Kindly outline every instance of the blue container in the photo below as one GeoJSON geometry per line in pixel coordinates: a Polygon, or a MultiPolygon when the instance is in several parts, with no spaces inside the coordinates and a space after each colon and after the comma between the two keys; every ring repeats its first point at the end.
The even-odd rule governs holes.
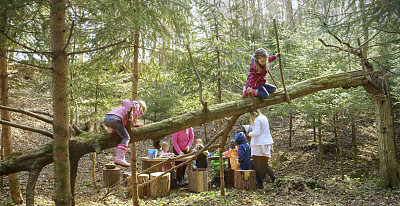
{"type": "Polygon", "coordinates": [[[149,157],[152,158],[156,158],[157,156],[157,151],[159,150],[155,149],[150,149],[148,150],[149,154],[149,157]]]}

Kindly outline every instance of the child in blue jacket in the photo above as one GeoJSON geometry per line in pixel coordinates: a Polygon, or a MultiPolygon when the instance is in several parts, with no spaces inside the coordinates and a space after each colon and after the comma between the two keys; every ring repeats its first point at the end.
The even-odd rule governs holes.
{"type": "Polygon", "coordinates": [[[246,140],[246,138],[243,132],[238,132],[235,137],[235,141],[239,146],[238,150],[239,156],[238,155],[239,169],[242,170],[250,170],[251,168],[251,150],[249,145],[246,140]]]}

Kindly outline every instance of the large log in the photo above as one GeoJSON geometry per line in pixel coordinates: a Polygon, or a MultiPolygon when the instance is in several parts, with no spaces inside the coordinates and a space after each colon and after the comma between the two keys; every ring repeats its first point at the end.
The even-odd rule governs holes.
{"type": "MultiPolygon", "coordinates": [[[[235,101],[208,106],[208,110],[198,109],[180,116],[174,117],[150,124],[137,128],[133,132],[134,136],[133,141],[142,141],[148,139],[159,139],[171,134],[189,127],[201,125],[205,123],[226,117],[243,114],[250,111],[254,108],[259,108],[280,103],[285,102],[285,95],[282,90],[278,90],[274,95],[267,99],[256,98],[254,103],[251,98],[240,99],[235,101]]],[[[359,71],[353,71],[314,78],[286,87],[291,99],[295,99],[308,94],[323,90],[340,87],[347,88],[361,86],[369,82],[365,72],[359,71]]],[[[48,165],[53,162],[53,155],[52,150],[53,146],[52,142],[34,150],[14,153],[7,158],[0,162],[0,175],[5,175],[21,171],[29,171],[36,167],[48,165]]],[[[112,139],[109,133],[101,133],[97,134],[89,133],[83,133],[78,136],[70,139],[69,145],[71,158],[79,158],[85,154],[99,151],[117,146],[119,142],[112,139]]]]}

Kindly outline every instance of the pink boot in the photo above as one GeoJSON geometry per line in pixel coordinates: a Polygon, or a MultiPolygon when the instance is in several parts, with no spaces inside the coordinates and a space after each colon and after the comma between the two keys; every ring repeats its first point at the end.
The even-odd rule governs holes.
{"type": "Polygon", "coordinates": [[[123,144],[118,144],[116,155],[116,157],[114,161],[115,164],[118,165],[125,167],[130,167],[130,165],[125,159],[125,155],[128,149],[128,146],[127,146],[123,144]]]}
{"type": "Polygon", "coordinates": [[[247,90],[246,86],[243,87],[242,97],[244,98],[249,94],[247,90]]]}

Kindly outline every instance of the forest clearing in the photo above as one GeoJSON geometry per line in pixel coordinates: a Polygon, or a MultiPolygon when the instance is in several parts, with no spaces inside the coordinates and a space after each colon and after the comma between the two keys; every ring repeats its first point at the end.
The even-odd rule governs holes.
{"type": "Polygon", "coordinates": [[[269,205],[400,205],[400,170],[399,166],[400,116],[400,57],[400,2],[395,0],[370,1],[366,0],[327,1],[317,0],[247,0],[118,1],[52,0],[48,1],[2,0],[0,4],[0,94],[1,98],[0,205],[269,205]]]}

